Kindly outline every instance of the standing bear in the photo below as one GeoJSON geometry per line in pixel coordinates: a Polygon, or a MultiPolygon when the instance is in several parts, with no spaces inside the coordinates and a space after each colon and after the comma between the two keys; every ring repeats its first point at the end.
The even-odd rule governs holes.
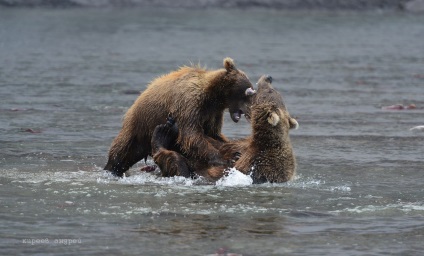
{"type": "Polygon", "coordinates": [[[167,124],[157,125],[152,139],[153,149],[153,159],[161,170],[163,176],[181,175],[186,177],[195,176],[201,176],[210,181],[215,181],[223,176],[229,167],[233,167],[245,174],[251,174],[254,183],[275,182],[279,183],[291,180],[295,176],[296,162],[289,136],[289,130],[298,128],[298,122],[291,117],[284,104],[281,94],[272,87],[272,76],[262,76],[258,82],[258,91],[252,99],[252,104],[249,111],[245,114],[251,117],[252,135],[245,138],[223,143],[219,150],[223,160],[233,160],[233,164],[211,166],[192,158],[188,157],[183,153],[178,151],[176,140],[178,134],[182,132],[182,128],[169,117],[167,124]]]}
{"type": "Polygon", "coordinates": [[[226,158],[236,155],[240,156],[234,164],[234,168],[245,174],[250,173],[254,183],[274,182],[277,183],[285,182],[293,179],[296,171],[296,160],[293,151],[291,141],[289,135],[289,130],[299,128],[298,122],[292,118],[287,110],[280,93],[272,87],[272,77],[264,75],[258,81],[258,91],[253,100],[253,103],[250,109],[251,113],[246,113],[251,117],[252,133],[249,137],[224,144],[221,148],[221,152],[226,158]]]}
{"type": "Polygon", "coordinates": [[[223,120],[223,111],[228,108],[233,122],[238,122],[242,114],[246,113],[250,99],[255,92],[251,83],[245,73],[237,69],[234,62],[231,58],[225,58],[223,62],[225,68],[216,70],[207,70],[198,66],[185,66],[176,71],[160,77],[151,82],[147,88],[137,99],[125,115],[122,128],[110,147],[108,161],[104,169],[110,171],[115,175],[120,177],[134,164],[152,154],[151,141],[153,132],[156,126],[162,123],[168,116],[172,116],[178,123],[180,130],[177,141],[182,152],[194,159],[201,159],[210,165],[223,164],[218,149],[222,143],[228,141],[221,132],[223,120]]]}

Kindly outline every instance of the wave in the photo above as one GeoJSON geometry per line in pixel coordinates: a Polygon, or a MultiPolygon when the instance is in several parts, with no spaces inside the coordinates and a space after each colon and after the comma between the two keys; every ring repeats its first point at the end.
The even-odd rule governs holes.
{"type": "Polygon", "coordinates": [[[351,213],[362,214],[366,213],[375,214],[379,212],[401,211],[402,212],[407,213],[415,211],[424,211],[424,205],[423,203],[415,202],[414,203],[410,202],[398,202],[400,203],[396,203],[384,205],[371,205],[357,206],[350,208],[345,208],[340,210],[330,211],[330,213],[338,214],[343,213],[351,213]]]}
{"type": "MultiPolygon", "coordinates": [[[[346,193],[352,192],[350,184],[327,184],[324,179],[312,177],[308,177],[298,173],[293,180],[285,183],[275,183],[253,184],[253,180],[249,174],[244,174],[233,168],[229,169],[224,177],[215,182],[210,182],[203,178],[193,179],[179,176],[171,177],[161,177],[159,168],[152,172],[140,172],[137,167],[130,169],[127,176],[120,178],[115,177],[109,172],[98,166],[94,165],[91,167],[87,167],[73,171],[66,171],[59,169],[40,169],[40,167],[34,170],[21,170],[17,168],[7,169],[0,169],[0,177],[8,178],[17,183],[44,183],[48,184],[55,183],[89,183],[125,185],[157,185],[195,187],[204,186],[224,188],[229,187],[248,187],[252,186],[259,187],[277,187],[301,189],[312,189],[326,191],[346,193]]],[[[150,160],[146,164],[154,164],[150,160]]]]}

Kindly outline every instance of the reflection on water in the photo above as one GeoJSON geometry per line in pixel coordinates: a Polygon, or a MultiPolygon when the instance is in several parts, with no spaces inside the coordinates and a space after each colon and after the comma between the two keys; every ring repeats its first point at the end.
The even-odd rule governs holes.
{"type": "MultiPolygon", "coordinates": [[[[307,12],[288,12],[257,10],[102,10],[0,9],[0,148],[1,254],[87,254],[157,255],[159,250],[164,254],[205,255],[223,252],[247,255],[336,255],[387,254],[420,255],[424,233],[423,170],[423,132],[409,130],[424,123],[423,77],[424,51],[424,17],[397,13],[307,12]],[[288,108],[300,123],[300,129],[290,133],[299,165],[297,178],[289,183],[252,185],[250,177],[233,170],[230,175],[214,184],[179,177],[165,178],[138,171],[144,163],[136,164],[125,179],[117,179],[102,171],[110,143],[120,129],[123,114],[150,80],[159,75],[191,62],[218,69],[224,56],[231,56],[254,82],[263,74],[272,74],[276,88],[282,92],[288,108]],[[382,106],[416,104],[415,110],[382,110],[382,106]],[[65,245],[54,242],[59,239],[77,240],[82,242],[65,245]],[[35,239],[33,244],[23,243],[24,239],[35,239]]],[[[226,114],[224,132],[230,138],[244,137],[250,133],[250,125],[244,119],[235,125],[226,114]]]]}

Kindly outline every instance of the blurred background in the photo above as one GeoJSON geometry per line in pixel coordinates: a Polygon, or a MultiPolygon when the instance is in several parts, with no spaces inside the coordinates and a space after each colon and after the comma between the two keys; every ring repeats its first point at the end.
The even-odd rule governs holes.
{"type": "MultiPolygon", "coordinates": [[[[104,255],[221,255],[232,253],[244,255],[422,255],[424,230],[424,157],[424,71],[424,25],[423,0],[376,0],[364,1],[342,0],[266,0],[262,1],[232,0],[173,1],[169,0],[0,0],[0,255],[73,255],[77,254],[104,255]],[[233,57],[238,68],[244,71],[254,84],[262,74],[272,74],[274,87],[282,93],[288,110],[299,122],[300,128],[290,134],[298,165],[296,180],[283,184],[250,185],[250,176],[237,173],[215,184],[180,178],[162,178],[150,173],[139,172],[144,162],[136,164],[125,179],[116,179],[103,171],[110,144],[121,128],[123,115],[152,79],[184,65],[198,63],[211,69],[221,68],[223,57],[233,57]]],[[[250,124],[243,119],[235,125],[226,112],[223,133],[230,138],[241,138],[250,135],[250,124]]]]}
{"type": "Polygon", "coordinates": [[[332,0],[328,1],[322,0],[227,0],[197,0],[193,1],[189,0],[181,0],[177,1],[167,0],[0,0],[0,4],[6,6],[29,6],[33,7],[38,6],[69,7],[168,7],[191,8],[208,8],[212,7],[227,8],[235,7],[240,8],[258,7],[278,9],[323,9],[338,10],[342,9],[349,10],[358,10],[381,9],[417,11],[423,10],[423,0],[372,0],[366,1],[344,0],[332,0]]]}

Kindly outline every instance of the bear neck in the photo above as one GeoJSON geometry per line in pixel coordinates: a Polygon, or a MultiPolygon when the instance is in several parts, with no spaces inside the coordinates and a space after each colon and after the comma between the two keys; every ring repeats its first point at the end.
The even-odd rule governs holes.
{"type": "Polygon", "coordinates": [[[264,150],[272,148],[280,148],[290,143],[290,139],[287,130],[280,126],[274,127],[270,129],[264,129],[262,128],[270,125],[268,123],[263,125],[256,125],[253,130],[253,142],[258,150],[264,150]]]}

